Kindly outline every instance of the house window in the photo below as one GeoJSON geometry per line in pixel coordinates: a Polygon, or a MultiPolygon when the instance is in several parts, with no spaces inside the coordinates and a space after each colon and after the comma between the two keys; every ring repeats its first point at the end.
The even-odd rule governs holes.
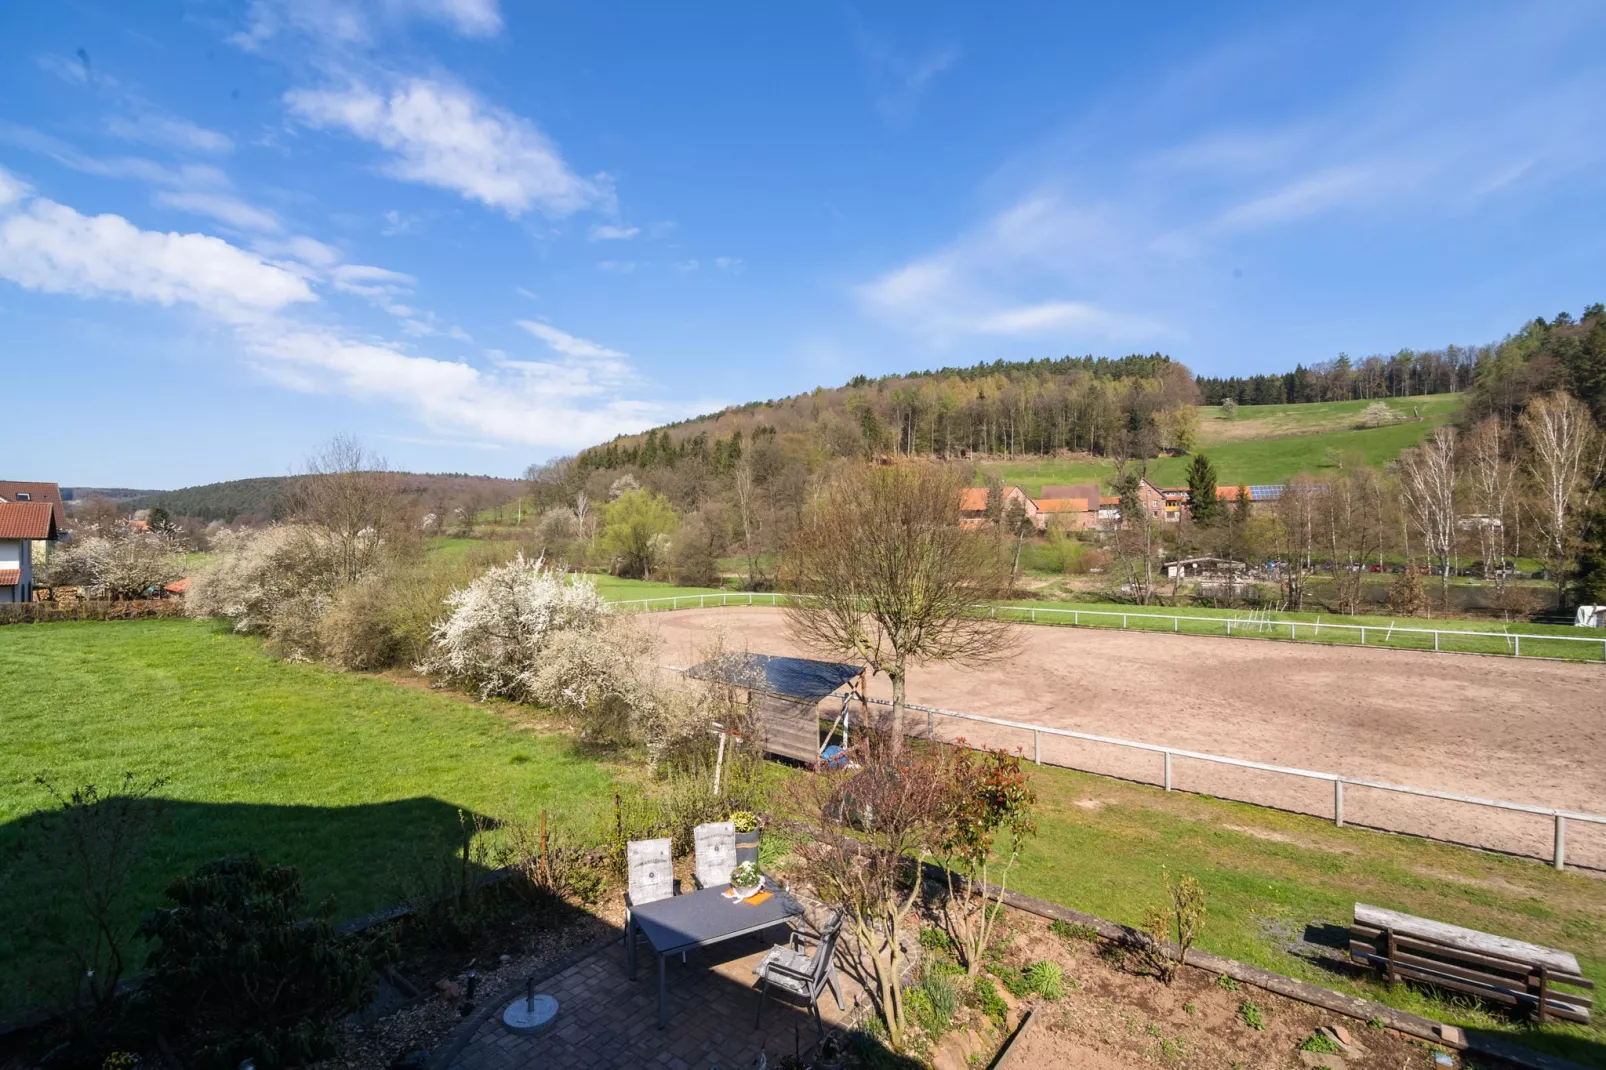
{"type": "Polygon", "coordinates": [[[31,501],[31,495],[27,492],[18,492],[15,496],[19,502],[31,501]]]}

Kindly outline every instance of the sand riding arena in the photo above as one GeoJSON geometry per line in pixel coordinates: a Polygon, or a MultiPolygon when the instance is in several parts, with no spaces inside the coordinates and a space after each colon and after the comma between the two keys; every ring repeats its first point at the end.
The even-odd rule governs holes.
{"type": "MultiPolygon", "coordinates": [[[[968,670],[938,663],[911,671],[908,701],[941,708],[1223,756],[1491,799],[1606,815],[1606,668],[1588,664],[1223,638],[1022,625],[1012,659],[968,670]]],[[[1346,822],[1549,859],[1552,851],[1553,818],[1344,785],[1346,822]]],[[[789,637],[782,608],[723,608],[655,613],[651,619],[664,637],[666,663],[689,665],[722,634],[726,647],[760,653],[810,655],[789,637]]],[[[1173,787],[1331,818],[1334,804],[1332,783],[1177,758],[1173,762],[1173,787]]],[[[1162,755],[1044,734],[1040,738],[1043,762],[1153,783],[1162,779],[1162,755]]],[[[1034,753],[1031,735],[1017,729],[936,718],[936,736],[1034,753]]],[[[1566,864],[1606,872],[1606,825],[1566,822],[1566,864]]],[[[871,696],[891,696],[883,677],[871,683],[871,696]]]]}

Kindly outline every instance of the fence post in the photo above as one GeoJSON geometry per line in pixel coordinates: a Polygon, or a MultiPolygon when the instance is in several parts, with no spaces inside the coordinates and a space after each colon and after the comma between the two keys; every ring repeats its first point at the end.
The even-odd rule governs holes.
{"type": "Polygon", "coordinates": [[[1128,625],[1128,615],[1123,613],[1122,618],[1123,623],[1122,625],[1123,629],[1126,629],[1128,625]]]}
{"type": "Polygon", "coordinates": [[[1563,870],[1565,866],[1565,848],[1566,818],[1558,812],[1554,819],[1554,843],[1553,862],[1555,870],[1563,870]]]}
{"type": "Polygon", "coordinates": [[[1343,784],[1342,778],[1336,778],[1334,784],[1334,794],[1335,826],[1344,827],[1344,807],[1343,784]]]}
{"type": "Polygon", "coordinates": [[[1041,765],[1041,760],[1040,731],[1033,729],[1034,753],[1034,763],[1041,765]]]}
{"type": "Polygon", "coordinates": [[[1233,622],[1231,618],[1226,619],[1226,634],[1230,637],[1232,634],[1232,624],[1233,622]]]}
{"type": "MultiPolygon", "coordinates": [[[[1079,611],[1073,611],[1073,625],[1079,626],[1079,611]]],[[[1606,660],[1606,644],[1603,644],[1603,660],[1606,660]]]]}
{"type": "Polygon", "coordinates": [[[1434,649],[1436,653],[1440,650],[1440,632],[1435,629],[1433,633],[1434,637],[1434,649]]]}
{"type": "Polygon", "coordinates": [[[1037,623],[1037,611],[1036,607],[1032,607],[1032,623],[1035,624],[1037,623]]]}
{"type": "Polygon", "coordinates": [[[1360,640],[1362,646],[1366,645],[1366,630],[1365,626],[1360,626],[1360,640]]]}
{"type": "Polygon", "coordinates": [[[1515,656],[1520,657],[1520,642],[1521,636],[1519,635],[1514,637],[1515,643],[1515,647],[1514,652],[1515,656]]]}
{"type": "Polygon", "coordinates": [[[1169,750],[1164,753],[1164,790],[1168,792],[1172,790],[1172,755],[1169,750]]]}
{"type": "Polygon", "coordinates": [[[1297,640],[1297,623],[1293,622],[1290,622],[1291,634],[1291,640],[1297,640]]]}
{"type": "Polygon", "coordinates": [[[1179,633],[1180,617],[1173,617],[1174,633],[1179,633]]]}

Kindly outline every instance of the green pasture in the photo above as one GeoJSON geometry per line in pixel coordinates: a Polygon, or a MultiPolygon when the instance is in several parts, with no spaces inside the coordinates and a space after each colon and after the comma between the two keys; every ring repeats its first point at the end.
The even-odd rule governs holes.
{"type": "MultiPolygon", "coordinates": [[[[1213,461],[1220,485],[1283,483],[1302,473],[1320,475],[1337,473],[1343,466],[1381,467],[1418,444],[1455,413],[1460,400],[1457,395],[1435,395],[1422,398],[1396,399],[1389,404],[1408,414],[1415,404],[1422,418],[1367,430],[1354,426],[1367,402],[1342,402],[1296,406],[1244,406],[1235,421],[1220,420],[1218,408],[1201,408],[1200,451],[1213,461]],[[1249,431],[1237,426],[1247,420],[1249,431]]],[[[1035,496],[1047,485],[1097,481],[1107,488],[1116,468],[1111,460],[1100,458],[1030,458],[984,464],[982,470],[1035,496]]],[[[1190,456],[1165,456],[1148,461],[1146,474],[1153,483],[1169,486],[1185,485],[1190,456]]]]}
{"type": "Polygon", "coordinates": [[[1208,913],[1200,946],[1280,973],[1463,1027],[1491,1030],[1515,1042],[1595,1066],[1606,1065],[1606,1027],[1551,1024],[1542,1029],[1508,1020],[1465,1000],[1438,998],[1406,985],[1388,986],[1337,965],[1355,901],[1360,901],[1571,951],[1597,986],[1606,986],[1606,900],[1599,877],[1558,871],[1536,862],[1407,837],[1333,825],[1320,819],[1059,769],[1033,766],[1033,782],[1040,799],[1039,834],[1028,843],[1009,887],[1123,924],[1141,926],[1146,908],[1161,906],[1165,898],[1164,871],[1194,874],[1205,889],[1208,913]]]}
{"type": "Polygon", "coordinates": [[[0,1018],[47,985],[59,959],[44,936],[54,904],[71,900],[71,872],[33,861],[25,847],[43,832],[38,814],[52,803],[33,779],[40,775],[64,791],[92,782],[105,791],[130,770],[140,778],[167,777],[151,850],[133,877],[129,911],[134,918],[159,904],[165,883],[210,858],[253,849],[269,860],[298,866],[310,897],[335,896],[341,917],[356,916],[427,890],[458,842],[460,813],[531,817],[547,807],[559,823],[587,822],[609,792],[612,773],[573,750],[567,737],[537,734],[502,706],[266,657],[258,642],[194,620],[20,624],[0,629],[0,695],[4,695],[4,747],[0,747],[0,890],[0,1018]]]}

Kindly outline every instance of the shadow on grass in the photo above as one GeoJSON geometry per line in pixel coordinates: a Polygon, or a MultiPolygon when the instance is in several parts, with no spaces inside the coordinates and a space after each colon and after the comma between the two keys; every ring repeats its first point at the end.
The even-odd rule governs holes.
{"type": "MultiPolygon", "coordinates": [[[[472,826],[477,816],[436,798],[416,798],[345,807],[212,803],[144,797],[130,806],[133,827],[149,830],[110,916],[114,930],[125,937],[125,974],[137,973],[147,951],[130,935],[145,915],[163,904],[166,886],[206,861],[255,851],[264,861],[298,868],[309,904],[335,898],[338,920],[350,919],[384,907],[433,895],[467,875],[472,878],[488,868],[483,858],[461,862],[464,825],[472,826]]],[[[63,835],[60,811],[40,810],[0,826],[0,901],[9,905],[0,914],[0,1020],[12,1018],[33,1005],[59,1005],[79,984],[68,949],[84,941],[83,867],[75,861],[70,838],[63,835]]]]}

